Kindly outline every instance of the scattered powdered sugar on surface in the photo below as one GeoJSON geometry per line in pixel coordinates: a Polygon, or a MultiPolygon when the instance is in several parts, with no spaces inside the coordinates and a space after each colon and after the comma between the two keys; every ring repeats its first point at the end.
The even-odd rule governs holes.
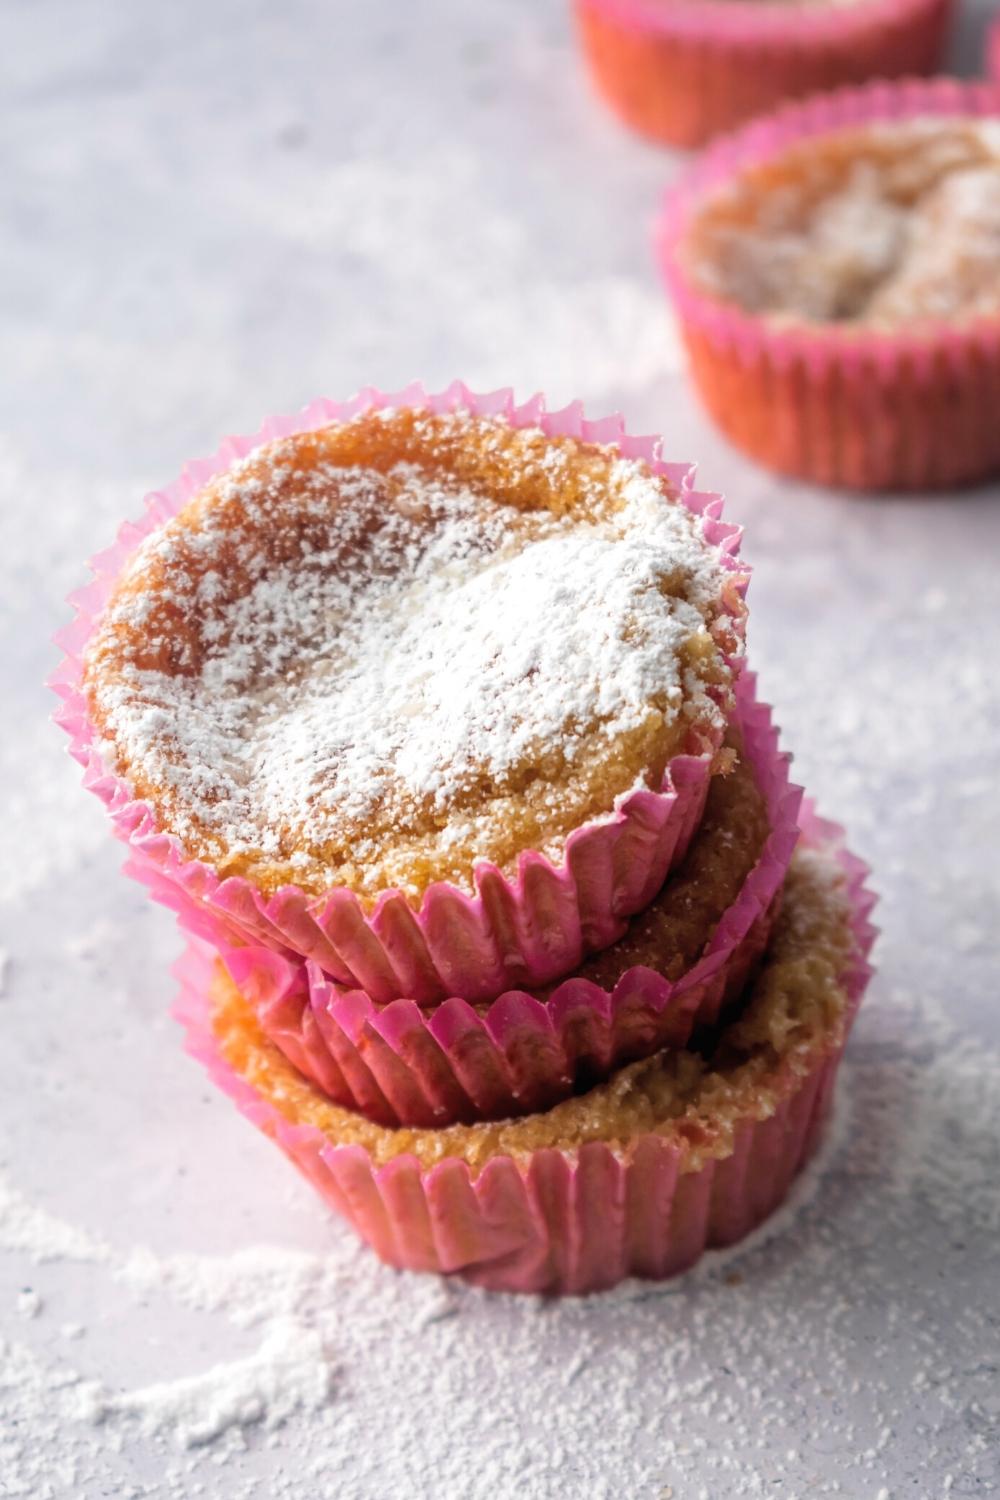
{"type": "Polygon", "coordinates": [[[996,1272],[1000,1063],[996,1048],[996,763],[995,494],[864,505],[782,484],[751,469],[713,438],[679,375],[682,355],[640,229],[670,167],[588,106],[562,8],[508,0],[500,6],[423,8],[398,46],[375,6],[330,46],[336,7],[295,29],[278,7],[218,23],[184,5],[149,12],[150,46],[120,6],[85,37],[67,5],[9,12],[10,57],[61,72],[11,96],[22,149],[5,160],[11,197],[31,213],[30,232],[5,236],[9,396],[26,440],[3,483],[0,612],[15,644],[0,755],[4,800],[1,940],[12,955],[0,1056],[5,1175],[22,1190],[0,1206],[0,1495],[21,1500],[411,1500],[594,1497],[670,1500],[835,1496],[843,1500],[939,1500],[1000,1490],[996,1272]],[[96,799],[82,797],[38,684],[55,659],[47,643],[87,557],[156,477],[233,426],[319,390],[343,396],[365,378],[398,385],[415,374],[590,402],[666,435],[677,454],[701,457],[704,481],[729,490],[759,566],[754,657],[803,778],[874,859],[887,931],[877,956],[881,971],[849,1047],[842,1138],[802,1202],[746,1247],[682,1280],[549,1307],[386,1271],[331,1223],[328,1249],[313,1255],[323,1212],[252,1130],[202,1102],[160,1021],[167,920],[129,896],[96,799]],[[274,1321],[299,1325],[302,1405],[279,1425],[234,1419],[213,1440],[185,1449],[174,1382],[219,1377],[204,1403],[229,1412],[233,1367],[254,1362],[274,1321]],[[63,934],[87,933],[102,913],[121,920],[110,988],[64,952],[63,934]],[[127,1410],[129,1393],[160,1389],[154,1417],[127,1410]],[[128,247],[108,275],[108,247],[124,213],[128,247]],[[181,1193],[175,1171],[185,1159],[205,1201],[181,1193]],[[270,141],[292,121],[302,141],[293,151],[270,141]],[[34,1318],[17,1311],[26,1287],[41,1301],[34,1318]],[[176,1244],[211,1245],[216,1254],[175,1255],[176,1244]]]}
{"type": "Polygon", "coordinates": [[[103,917],[98,919],[86,929],[67,937],[64,945],[66,953],[73,959],[87,961],[97,959],[106,954],[119,934],[119,929],[116,924],[103,917]]]}
{"type": "Polygon", "coordinates": [[[42,1311],[43,1303],[39,1294],[29,1287],[24,1287],[18,1295],[16,1304],[18,1315],[28,1319],[36,1317],[42,1311]]]}
{"type": "Polygon", "coordinates": [[[107,1249],[101,1242],[55,1217],[33,1204],[7,1181],[0,1177],[0,1249],[25,1253],[35,1263],[56,1259],[86,1262],[101,1262],[107,1258],[107,1249]]]}
{"type": "MultiPolygon", "coordinates": [[[[129,658],[121,675],[94,688],[111,735],[134,772],[179,794],[171,825],[183,835],[196,823],[223,834],[227,848],[288,857],[288,831],[319,844],[352,829],[353,849],[363,857],[365,820],[414,803],[445,814],[464,797],[480,798],[484,776],[498,795],[557,750],[570,768],[596,735],[610,741],[643,725],[653,703],[669,723],[686,713],[714,716],[703,682],[678,656],[718,610],[722,567],[692,514],[639,462],[620,458],[610,465],[609,490],[618,503],[592,521],[524,511],[406,464],[382,473],[324,465],[297,471],[295,443],[280,443],[269,453],[264,471],[253,456],[229,472],[221,486],[222,499],[239,504],[239,534],[208,517],[201,530],[157,532],[139,548],[126,579],[158,559],[168,568],[164,594],[195,627],[200,643],[169,672],[129,658]],[[278,563],[268,554],[268,529],[304,526],[294,557],[278,563]],[[248,582],[231,598],[224,580],[234,549],[248,582]]],[[[147,626],[154,603],[146,591],[120,599],[108,612],[108,631],[147,626]]],[[[541,461],[558,474],[569,462],[565,448],[551,446],[541,461]]],[[[441,837],[468,837],[467,824],[458,819],[441,837]]]]}
{"type": "Polygon", "coordinates": [[[266,1430],[278,1427],[296,1412],[311,1413],[323,1408],[331,1394],[332,1372],[321,1335],[295,1319],[270,1318],[258,1348],[247,1357],[211,1367],[200,1374],[157,1382],[123,1393],[108,1393],[94,1383],[82,1382],[73,1395],[79,1420],[104,1425],[116,1416],[134,1419],[140,1434],[156,1439],[170,1435],[179,1448],[189,1449],[207,1445],[231,1429],[260,1425],[266,1430]]]}
{"type": "Polygon", "coordinates": [[[90,1238],[4,1189],[16,1212],[0,1214],[0,1253],[31,1247],[38,1312],[0,1346],[1,1472],[11,1497],[103,1493],[118,1496],[207,1496],[224,1468],[227,1495],[295,1500],[507,1495],[749,1496],[773,1493],[874,1497],[908,1463],[915,1495],[992,1493],[998,1479],[996,1307],[941,1308],[932,1269],[942,1255],[989,1259],[1000,1224],[1000,1183],[993,1168],[1000,1117],[1000,1055],[966,1040],[936,1003],[883,991],[863,1009],[845,1064],[834,1127],[786,1207],[742,1245],[708,1256],[688,1276],[662,1284],[630,1282],[601,1297],[557,1302],[486,1295],[453,1282],[392,1272],[332,1224],[326,1255],[261,1244],[223,1256],[120,1248],[90,1238]],[[243,1350],[193,1361],[203,1341],[190,1334],[182,1345],[184,1368],[165,1378],[147,1356],[146,1376],[123,1385],[85,1353],[101,1329],[83,1308],[83,1326],[49,1329],[44,1274],[87,1259],[116,1290],[109,1305],[128,1305],[133,1328],[163,1305],[209,1322],[216,1351],[221,1324],[243,1350]],[[916,1417],[921,1442],[902,1460],[903,1423],[916,1417]],[[157,1457],[148,1471],[125,1459],[141,1451],[157,1457]],[[941,1317],[948,1317],[948,1358],[942,1358],[941,1317]],[[652,1449],[639,1438],[652,1425],[659,1436],[652,1449]]]}

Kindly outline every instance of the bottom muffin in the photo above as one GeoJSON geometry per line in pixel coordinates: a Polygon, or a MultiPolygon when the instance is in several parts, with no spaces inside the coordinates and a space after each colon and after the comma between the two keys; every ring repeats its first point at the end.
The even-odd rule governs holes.
{"type": "Polygon", "coordinates": [[[261,1031],[252,1009],[221,964],[192,948],[181,969],[185,988],[180,1008],[190,1047],[253,1122],[275,1139],[323,1195],[389,1263],[403,1267],[453,1273],[486,1287],[509,1291],[580,1294],[611,1286],[627,1275],[662,1278],[689,1267],[706,1248],[735,1242],[777,1207],[817,1140],[841,1052],[868,976],[872,896],[863,888],[864,867],[842,848],[835,826],[807,819],[806,846],[793,860],[769,949],[739,1018],[721,1029],[703,1051],[664,1051],[619,1070],[605,1082],[548,1110],[521,1118],[437,1129],[387,1128],[332,1103],[297,1073],[261,1031]]]}

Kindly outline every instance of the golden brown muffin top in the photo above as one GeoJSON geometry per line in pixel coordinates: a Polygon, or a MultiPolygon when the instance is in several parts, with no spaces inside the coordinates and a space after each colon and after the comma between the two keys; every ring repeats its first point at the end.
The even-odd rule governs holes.
{"type": "Polygon", "coordinates": [[[773,321],[851,325],[891,331],[1000,315],[1000,120],[923,117],[901,122],[874,122],[800,140],[765,162],[742,170],[732,181],[709,196],[693,217],[680,251],[686,268],[699,288],[773,321]]]}
{"type": "Polygon", "coordinates": [[[616,450],[477,417],[404,410],[376,413],[266,445],[211,483],[140,547],[124,571],[88,651],[84,682],[106,760],[155,810],[159,825],[223,875],[247,875],[265,892],[291,881],[313,893],[341,884],[369,899],[396,885],[414,899],[439,878],[470,888],[474,860],[488,859],[509,872],[526,848],[557,855],[574,827],[607,814],[636,786],[658,787],[671,756],[701,749],[716,735],[731,702],[730,654],[739,649],[733,579],[668,481],[616,450]]]}

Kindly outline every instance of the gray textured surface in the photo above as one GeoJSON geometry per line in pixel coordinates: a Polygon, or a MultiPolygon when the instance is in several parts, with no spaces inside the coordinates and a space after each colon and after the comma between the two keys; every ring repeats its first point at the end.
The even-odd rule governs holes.
{"type": "MultiPolygon", "coordinates": [[[[0,290],[2,388],[0,597],[4,682],[0,944],[11,958],[0,1000],[0,1164],[22,1198],[93,1237],[38,1266],[28,1251],[53,1231],[0,1197],[1,1495],[585,1496],[937,1496],[996,1492],[999,1445],[997,936],[1000,616],[995,601],[1000,514],[996,489],[947,498],[862,501],[776,483],[715,437],[687,387],[648,249],[648,223],[673,160],[624,136],[587,95],[556,0],[348,4],[72,5],[67,2],[3,7],[0,290]],[[415,377],[578,397],[664,435],[670,456],[699,458],[705,483],[726,492],[754,565],[751,653],[804,781],[825,811],[846,821],[884,896],[878,979],[851,1046],[839,1130],[811,1196],[779,1236],[678,1285],[549,1309],[450,1289],[379,1270],[298,1186],[269,1146],[209,1093],[166,1018],[178,941],[169,919],[117,873],[121,857],[47,720],[48,639],[87,557],[183,460],[312,396],[415,377]],[[291,1330],[319,1328],[329,1356],[330,1400],[302,1399],[281,1425],[234,1423],[215,1445],[187,1450],[109,1414],[114,1395],[244,1356],[272,1331],[282,1298],[251,1256],[241,1294],[238,1249],[276,1245],[305,1288],[291,1330]],[[217,1311],[162,1286],[179,1251],[234,1271],[217,1311]],[[137,1244],[152,1249],[153,1291],[122,1270],[137,1244]],[[66,1398],[99,1383],[105,1407],[66,1398]]],[[[965,13],[960,56],[973,60],[987,6],[965,13]]]]}

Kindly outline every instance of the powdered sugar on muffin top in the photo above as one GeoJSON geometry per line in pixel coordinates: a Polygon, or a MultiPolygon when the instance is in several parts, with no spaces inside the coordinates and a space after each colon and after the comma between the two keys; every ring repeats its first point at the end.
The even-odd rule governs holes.
{"type": "MultiPolygon", "coordinates": [[[[603,460],[601,485],[565,514],[512,504],[450,475],[407,461],[383,470],[319,462],[300,468],[298,440],[281,441],[230,470],[193,526],[176,520],[140,547],[106,616],[90,655],[91,694],[110,762],[141,785],[166,789],[172,830],[197,847],[207,834],[231,855],[246,852],[305,868],[325,846],[349,844],[355,863],[378,858],[379,828],[405,831],[414,818],[439,851],[468,840],[483,809],[551,782],[552,795],[623,740],[648,734],[655,721],[680,733],[689,722],[721,723],[729,673],[712,638],[725,581],[721,561],[703,539],[699,520],[639,461],[603,460]]],[[[576,461],[574,447],[528,433],[529,459],[555,488],[576,461]]],[[[499,426],[479,421],[479,438],[499,426]]]]}
{"type": "Polygon", "coordinates": [[[693,222],[688,247],[692,267],[704,287],[750,311],[784,319],[867,324],[893,329],[924,322],[1000,315],[1000,121],[920,118],[901,122],[876,122],[797,142],[773,160],[746,172],[714,197],[693,222]]]}

